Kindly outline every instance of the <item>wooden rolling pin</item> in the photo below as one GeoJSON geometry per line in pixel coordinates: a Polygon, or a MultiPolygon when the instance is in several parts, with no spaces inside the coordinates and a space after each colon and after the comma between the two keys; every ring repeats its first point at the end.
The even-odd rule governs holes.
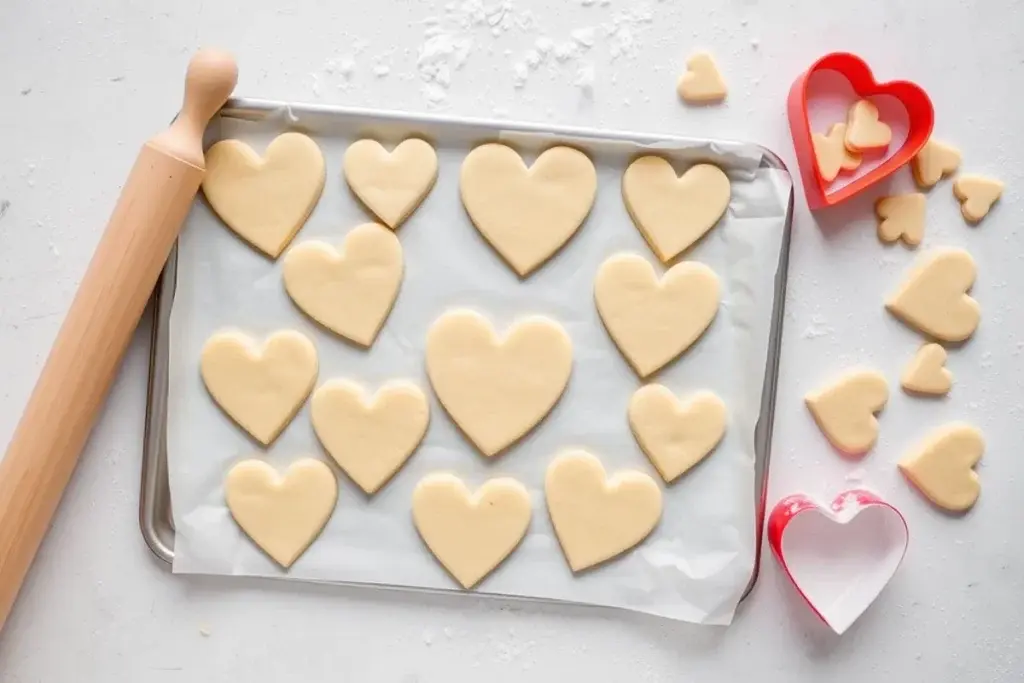
{"type": "Polygon", "coordinates": [[[188,67],[182,110],[170,127],[144,144],[87,269],[0,466],[0,629],[4,625],[110,388],[122,358],[202,180],[205,168],[201,137],[210,119],[223,105],[237,82],[237,68],[231,54],[203,49],[194,55],[188,67]]]}

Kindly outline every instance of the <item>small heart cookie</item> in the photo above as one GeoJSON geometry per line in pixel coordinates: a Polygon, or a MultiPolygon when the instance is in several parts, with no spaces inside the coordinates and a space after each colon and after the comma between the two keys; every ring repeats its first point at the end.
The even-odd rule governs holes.
{"type": "Polygon", "coordinates": [[[548,467],[545,479],[545,495],[549,516],[567,561],[573,571],[578,572],[616,557],[638,545],[652,532],[660,520],[662,509],[662,493],[653,478],[639,471],[623,470],[608,478],[599,459],[584,451],[570,451],[556,457],[548,467]]]}
{"type": "Polygon", "coordinates": [[[338,494],[337,480],[331,470],[324,462],[307,458],[293,462],[281,476],[270,464],[255,459],[239,462],[230,469],[224,483],[225,500],[230,513],[243,532],[272,559],[285,569],[289,568],[308,548],[318,536],[334,511],[338,494]]]}
{"type": "Polygon", "coordinates": [[[922,149],[912,160],[911,165],[912,173],[918,186],[924,189],[928,189],[934,186],[942,177],[953,174],[959,167],[961,160],[961,153],[956,148],[931,138],[922,149]]]}
{"type": "Polygon", "coordinates": [[[652,249],[663,262],[668,262],[694,244],[718,222],[727,210],[731,195],[731,184],[725,173],[716,166],[709,164],[698,164],[689,168],[682,176],[678,176],[669,162],[659,156],[643,156],[630,163],[623,177],[622,188],[625,204],[634,222],[652,249]]]}
{"type": "Polygon", "coordinates": [[[950,391],[952,383],[952,373],[944,366],[947,359],[947,352],[940,344],[930,343],[922,346],[907,366],[901,378],[901,386],[907,393],[937,396],[945,395],[950,391]]]}
{"type": "Polygon", "coordinates": [[[938,507],[953,512],[962,512],[972,507],[979,497],[980,487],[979,477],[973,469],[982,457],[984,450],[984,439],[980,431],[972,426],[962,423],[953,423],[940,428],[927,437],[918,449],[900,461],[898,467],[920,492],[938,507]]]}
{"type": "Polygon", "coordinates": [[[639,255],[624,253],[611,256],[601,265],[595,280],[594,296],[598,312],[609,334],[625,358],[641,378],[651,375],[687,350],[707,329],[717,314],[720,296],[718,278],[710,268],[700,262],[681,262],[671,268],[659,279],[650,263],[639,255]]]}
{"type": "Polygon", "coordinates": [[[422,390],[411,382],[399,381],[385,384],[368,400],[361,385],[342,379],[332,379],[317,388],[310,401],[311,420],[318,439],[338,465],[367,494],[374,494],[400,469],[419,445],[427,430],[429,419],[428,402],[422,390]]]}
{"type": "Polygon", "coordinates": [[[261,345],[245,334],[237,331],[224,331],[213,335],[203,346],[200,363],[201,375],[208,392],[225,413],[262,444],[267,445],[274,441],[296,414],[312,389],[317,377],[318,365],[316,348],[308,338],[297,331],[283,330],[274,333],[261,345]]]}
{"type": "Polygon", "coordinates": [[[879,120],[879,113],[876,105],[867,100],[861,100],[852,105],[848,112],[844,142],[847,148],[856,153],[885,150],[888,146],[892,136],[890,127],[879,120]]]}
{"type": "Polygon", "coordinates": [[[465,158],[460,173],[460,193],[466,210],[477,229],[490,244],[521,277],[527,276],[550,258],[572,237],[589,214],[596,194],[597,178],[593,162],[583,153],[570,147],[556,146],[544,151],[529,168],[516,151],[506,145],[491,143],[475,147],[465,158]]]}
{"type": "Polygon", "coordinates": [[[705,52],[700,52],[690,57],[686,63],[687,70],[679,79],[677,89],[679,97],[687,103],[696,104],[706,104],[719,102],[725,99],[728,91],[726,84],[718,68],[711,55],[705,52]]]}
{"type": "Polygon", "coordinates": [[[399,143],[390,154],[377,140],[361,139],[351,144],[345,152],[343,170],[344,176],[350,187],[363,204],[387,226],[394,230],[412,214],[432,188],[436,180],[438,168],[437,156],[433,147],[423,139],[411,138],[399,143]]]}
{"type": "Polygon", "coordinates": [[[227,226],[256,248],[276,259],[305,222],[320,198],[325,183],[325,162],[319,147],[310,137],[290,131],[272,140],[262,159],[248,145],[237,140],[226,140],[215,143],[206,153],[206,171],[202,184],[203,191],[210,205],[227,226]]]}
{"type": "Polygon", "coordinates": [[[846,123],[836,123],[830,127],[827,134],[814,133],[812,137],[812,143],[819,172],[826,182],[832,182],[838,176],[840,171],[852,171],[857,169],[862,161],[862,156],[847,149],[844,143],[846,128],[846,123]]]}
{"type": "Polygon", "coordinates": [[[1000,198],[1005,186],[1001,181],[977,175],[961,175],[953,182],[953,192],[961,204],[961,212],[966,221],[973,223],[978,223],[986,216],[995,202],[1000,198]]]}
{"type": "Polygon", "coordinates": [[[876,203],[875,212],[879,220],[877,230],[879,239],[883,242],[892,243],[900,239],[909,246],[916,246],[920,244],[923,238],[925,222],[925,195],[921,193],[911,193],[880,198],[876,203]]]}
{"type": "Polygon", "coordinates": [[[657,384],[642,386],[632,395],[628,410],[628,418],[634,437],[666,483],[671,483],[700,462],[713,451],[724,436],[727,416],[725,403],[712,392],[699,392],[682,405],[668,388],[657,384]]]}
{"type": "Polygon", "coordinates": [[[289,250],[283,262],[283,280],[286,291],[300,309],[326,328],[364,347],[372,344],[392,309],[403,278],[403,259],[401,245],[392,231],[380,225],[371,223],[356,227],[346,237],[341,252],[329,244],[319,241],[306,241],[289,250]]]}
{"type": "Polygon", "coordinates": [[[967,251],[955,248],[938,248],[930,251],[919,258],[898,291],[886,303],[887,310],[905,323],[923,333],[941,341],[954,342],[964,341],[973,334],[980,320],[980,309],[977,301],[967,294],[975,281],[976,271],[974,260],[967,251]]]}
{"type": "Polygon", "coordinates": [[[444,314],[428,330],[426,346],[426,368],[432,386],[444,408],[484,456],[492,456],[502,451],[534,428],[551,410],[564,392],[572,370],[572,344],[568,335],[558,323],[538,315],[517,321],[501,340],[487,319],[473,311],[459,310],[444,314]]]}
{"type": "Polygon", "coordinates": [[[848,455],[861,455],[869,451],[876,442],[879,429],[875,414],[883,409],[888,399],[888,387],[884,376],[874,371],[858,370],[847,373],[829,386],[805,396],[805,403],[823,433],[833,446],[848,455]]]}
{"type": "Polygon", "coordinates": [[[427,476],[418,483],[413,494],[412,510],[414,523],[421,538],[445,569],[466,589],[472,588],[491,572],[516,549],[528,530],[532,514],[530,496],[522,484],[511,478],[490,479],[473,494],[459,478],[451,474],[437,473],[427,476]]]}

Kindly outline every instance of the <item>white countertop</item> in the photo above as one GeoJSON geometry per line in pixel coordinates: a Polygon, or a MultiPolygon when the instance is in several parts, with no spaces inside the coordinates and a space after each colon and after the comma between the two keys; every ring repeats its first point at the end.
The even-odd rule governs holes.
{"type": "MultiPolygon", "coordinates": [[[[625,0],[506,1],[477,14],[478,2],[321,2],[302,10],[278,10],[273,3],[189,0],[172,3],[51,3],[5,0],[0,9],[0,204],[9,203],[0,230],[0,444],[8,440],[140,143],[174,115],[189,53],[202,44],[233,49],[241,64],[241,95],[752,140],[776,149],[795,170],[784,107],[789,83],[820,54],[844,48],[865,56],[881,78],[910,78],[925,87],[935,102],[938,134],[964,150],[964,170],[994,174],[1008,185],[1002,202],[979,228],[965,227],[946,181],[930,194],[926,245],[964,245],[978,260],[982,324],[972,341],[950,354],[956,384],[948,401],[909,400],[895,388],[900,369],[918,343],[915,335],[883,314],[881,299],[898,282],[913,254],[878,244],[868,198],[813,218],[801,207],[795,227],[769,501],[800,489],[822,497],[863,482],[904,510],[911,528],[911,550],[893,581],[869,612],[841,639],[815,621],[766,553],[759,585],[729,629],[700,628],[611,612],[254,581],[175,578],[148,553],[137,527],[138,482],[148,359],[148,319],[144,323],[0,642],[0,678],[6,683],[139,681],[343,681],[539,680],[734,681],[1008,681],[1024,670],[1024,543],[1016,526],[1024,516],[1024,457],[1019,453],[1024,385],[1024,314],[1019,293],[1024,284],[1023,146],[1024,6],[1015,0],[968,3],[877,0],[840,4],[806,0],[650,3],[645,12],[625,0]],[[897,459],[932,428],[952,419],[970,420],[987,436],[980,503],[965,519],[941,515],[908,487],[894,467],[897,459]],[[860,462],[845,461],[829,449],[802,406],[801,396],[843,368],[862,362],[884,371],[894,388],[877,448],[860,462]],[[673,87],[684,57],[697,46],[713,50],[732,88],[727,107],[688,110],[678,103],[673,87]],[[546,61],[531,69],[529,50],[545,35],[555,43],[546,61]]],[[[905,170],[893,185],[911,187],[905,170]]]]}

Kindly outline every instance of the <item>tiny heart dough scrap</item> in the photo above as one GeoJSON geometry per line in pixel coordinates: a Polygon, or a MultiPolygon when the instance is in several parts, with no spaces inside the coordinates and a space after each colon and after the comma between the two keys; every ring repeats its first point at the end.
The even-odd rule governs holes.
{"type": "Polygon", "coordinates": [[[856,153],[884,150],[888,147],[892,136],[890,127],[879,120],[879,113],[876,105],[867,100],[860,100],[849,108],[846,123],[847,127],[844,142],[847,148],[856,153]]]}
{"type": "Polygon", "coordinates": [[[961,152],[955,148],[932,138],[930,138],[924,147],[913,159],[911,163],[912,173],[918,186],[924,189],[932,188],[942,177],[950,175],[958,169],[961,162],[961,152]]]}
{"type": "Polygon", "coordinates": [[[899,468],[921,493],[938,507],[953,512],[965,511],[974,505],[980,494],[980,481],[974,467],[982,457],[984,450],[984,440],[981,432],[972,426],[962,423],[953,423],[940,428],[927,437],[917,449],[899,462],[899,468]]]}
{"type": "Polygon", "coordinates": [[[973,223],[978,223],[987,215],[993,205],[1001,196],[1005,186],[1001,181],[977,175],[961,175],[953,182],[953,192],[961,204],[961,212],[966,221],[973,223]]]}
{"type": "Polygon", "coordinates": [[[980,321],[980,309],[978,303],[966,293],[975,281],[976,267],[973,259],[967,251],[955,248],[938,248],[930,251],[919,258],[897,292],[886,303],[887,310],[908,325],[929,336],[942,341],[951,342],[964,341],[973,334],[980,321]]]}
{"type": "Polygon", "coordinates": [[[652,265],[643,257],[625,253],[612,256],[601,265],[596,276],[594,294],[598,312],[609,334],[627,361],[641,378],[647,377],[666,365],[685,351],[705,332],[717,314],[720,297],[718,277],[708,266],[698,262],[681,262],[671,268],[659,279],[652,265]]]}
{"type": "Polygon", "coordinates": [[[911,193],[880,198],[876,203],[875,211],[879,220],[877,229],[879,238],[882,242],[891,243],[901,239],[908,245],[913,246],[919,245],[923,239],[925,223],[925,195],[921,193],[911,193]]]}
{"type": "Polygon", "coordinates": [[[327,452],[344,472],[367,494],[374,494],[400,469],[422,441],[429,423],[428,402],[422,390],[411,382],[399,381],[386,383],[369,400],[360,384],[342,379],[332,379],[316,389],[311,399],[311,418],[315,433],[327,452]]]}
{"type": "Polygon", "coordinates": [[[426,368],[431,384],[441,403],[452,418],[483,455],[492,456],[502,451],[534,428],[551,410],[564,392],[572,370],[572,345],[570,337],[558,323],[540,316],[529,317],[516,322],[501,340],[485,316],[466,310],[458,310],[444,314],[428,330],[426,346],[426,368]]]}
{"type": "Polygon", "coordinates": [[[683,405],[668,388],[656,383],[639,388],[632,396],[628,410],[628,418],[634,437],[666,483],[671,483],[696,465],[712,452],[724,436],[727,416],[726,405],[717,395],[707,391],[697,393],[683,405]]]}
{"type": "Polygon", "coordinates": [[[298,307],[324,327],[366,348],[372,344],[392,309],[403,278],[403,258],[401,245],[392,231],[380,225],[371,223],[356,227],[346,237],[342,251],[322,241],[306,241],[289,250],[283,261],[283,280],[286,291],[298,307]]]}
{"type": "Polygon", "coordinates": [[[529,168],[516,151],[506,145],[490,143],[475,147],[465,158],[460,171],[460,192],[465,209],[479,232],[520,276],[526,277],[556,253],[577,230],[589,214],[596,195],[597,177],[593,162],[583,153],[567,146],[557,146],[544,151],[529,168]]]}
{"type": "Polygon", "coordinates": [[[939,344],[931,343],[922,346],[917,352],[904,371],[901,378],[901,386],[907,393],[937,396],[945,395],[950,391],[952,384],[952,374],[945,366],[947,355],[946,350],[939,344]]]}
{"type": "Polygon", "coordinates": [[[694,244],[718,222],[727,210],[731,196],[731,183],[725,173],[718,167],[710,164],[696,164],[679,177],[668,161],[658,156],[643,156],[632,162],[624,173],[622,187],[624,202],[635,224],[658,257],[664,262],[668,262],[694,244]]]}
{"type": "Polygon", "coordinates": [[[832,182],[839,175],[840,171],[852,171],[857,169],[862,161],[862,157],[858,154],[847,149],[845,145],[846,123],[838,123],[831,126],[827,134],[813,133],[812,140],[815,155],[820,174],[826,182],[832,182]]]}
{"type": "Polygon", "coordinates": [[[532,514],[530,496],[522,484],[511,478],[490,479],[473,494],[456,475],[436,472],[422,479],[414,490],[412,507],[414,523],[423,541],[446,570],[466,589],[472,588],[491,572],[516,549],[528,530],[532,514]]]}
{"type": "Polygon", "coordinates": [[[823,433],[832,445],[848,455],[860,455],[869,451],[876,442],[879,429],[875,413],[881,411],[888,399],[888,386],[883,375],[877,372],[868,370],[856,370],[846,374],[830,385],[805,397],[805,403],[823,433]]]}
{"type": "Polygon", "coordinates": [[[200,369],[205,386],[216,403],[240,426],[262,444],[267,445],[274,441],[296,414],[312,389],[317,377],[318,365],[316,348],[308,338],[297,331],[283,330],[274,333],[261,345],[247,335],[238,331],[219,332],[208,339],[201,352],[200,369]]]}
{"type": "Polygon", "coordinates": [[[262,159],[249,145],[237,140],[226,140],[215,143],[206,153],[206,171],[202,184],[203,191],[212,208],[228,227],[256,248],[276,259],[302,226],[320,198],[325,183],[325,162],[319,147],[310,137],[290,131],[275,138],[268,146],[262,159]]]}
{"type": "Polygon", "coordinates": [[[719,102],[725,99],[728,91],[725,81],[711,55],[705,52],[700,52],[690,57],[686,64],[687,70],[679,79],[677,91],[681,99],[688,103],[697,104],[705,104],[719,102]]]}
{"type": "Polygon", "coordinates": [[[250,539],[283,568],[287,569],[300,557],[318,536],[332,515],[338,496],[337,482],[331,469],[323,462],[309,458],[294,461],[281,476],[271,465],[259,460],[246,460],[234,465],[228,473],[224,485],[226,504],[233,518],[250,539]]]}
{"type": "Polygon", "coordinates": [[[550,518],[567,561],[573,571],[578,572],[616,557],[636,546],[652,532],[660,520],[662,509],[662,492],[653,478],[639,471],[623,470],[608,478],[599,459],[584,451],[570,451],[556,457],[548,467],[545,479],[545,497],[550,518]]]}
{"type": "Polygon", "coordinates": [[[346,151],[344,158],[344,176],[350,187],[363,204],[390,228],[395,229],[412,214],[432,188],[436,180],[438,169],[437,155],[433,147],[423,139],[411,138],[403,141],[389,153],[377,140],[361,139],[351,144],[346,151]]]}

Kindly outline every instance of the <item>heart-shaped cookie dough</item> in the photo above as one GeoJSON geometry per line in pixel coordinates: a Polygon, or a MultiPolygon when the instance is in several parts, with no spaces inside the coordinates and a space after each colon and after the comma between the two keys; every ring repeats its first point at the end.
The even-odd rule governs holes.
{"type": "Polygon", "coordinates": [[[967,339],[973,334],[980,321],[980,309],[978,303],[966,293],[973,285],[976,274],[976,267],[973,259],[968,252],[957,248],[938,248],[929,251],[918,259],[898,291],[886,303],[887,310],[907,324],[921,332],[942,341],[959,342],[967,339]]]}
{"type": "Polygon", "coordinates": [[[296,461],[289,466],[281,477],[270,464],[255,459],[239,462],[229,470],[224,485],[226,504],[232,516],[241,529],[271,558],[284,568],[288,568],[301,556],[317,537],[331,516],[336,504],[338,492],[337,482],[331,470],[324,462],[307,458],[296,461]]]}
{"type": "Polygon", "coordinates": [[[858,154],[847,149],[844,142],[846,127],[846,123],[838,123],[831,126],[827,134],[813,133],[812,142],[818,169],[823,179],[827,182],[832,182],[838,176],[840,171],[852,171],[858,168],[862,162],[862,157],[858,154]]]}
{"type": "Polygon", "coordinates": [[[569,147],[557,146],[544,151],[529,168],[516,151],[506,145],[491,143],[475,147],[465,158],[460,172],[460,190],[463,203],[473,223],[488,242],[521,277],[527,276],[557,252],[577,230],[590,212],[596,194],[597,180],[594,165],[584,153],[569,147]]]}
{"type": "Polygon", "coordinates": [[[387,318],[397,296],[403,276],[403,258],[401,245],[392,231],[380,225],[371,223],[358,226],[347,235],[341,253],[331,245],[320,241],[307,241],[297,245],[286,254],[283,265],[283,279],[286,291],[299,308],[326,328],[362,346],[370,347],[387,318]]]}
{"type": "Polygon", "coordinates": [[[850,107],[848,112],[846,125],[845,146],[853,152],[878,151],[886,149],[891,141],[891,128],[879,120],[879,112],[876,106],[868,100],[860,100],[850,107]]]}
{"type": "Polygon", "coordinates": [[[725,433],[727,414],[726,407],[722,400],[713,393],[705,391],[692,396],[685,404],[681,404],[673,393],[662,385],[652,384],[641,387],[632,395],[628,410],[628,418],[634,437],[666,483],[671,483],[705,458],[718,445],[725,433]]]}
{"type": "Polygon", "coordinates": [[[464,483],[453,474],[437,473],[423,478],[414,489],[412,507],[414,523],[423,541],[446,570],[467,590],[475,586],[515,550],[525,535],[530,523],[532,511],[529,493],[522,484],[511,478],[490,479],[472,494],[464,483]]]}
{"type": "Polygon", "coordinates": [[[310,137],[290,131],[279,136],[271,142],[262,158],[247,145],[237,140],[226,140],[215,143],[206,153],[206,171],[202,184],[203,191],[210,205],[227,226],[256,248],[275,259],[280,254],[305,222],[320,198],[325,183],[325,162],[319,147],[310,137]]]}
{"type": "Polygon", "coordinates": [[[940,508],[954,512],[962,512],[973,506],[980,494],[980,483],[978,475],[973,469],[984,453],[984,440],[981,432],[972,426],[962,423],[953,423],[940,428],[928,436],[918,448],[899,462],[899,469],[930,501],[940,508]]]}
{"type": "Polygon", "coordinates": [[[917,352],[906,368],[901,378],[901,386],[907,393],[938,396],[945,395],[950,391],[952,383],[952,373],[944,366],[947,359],[947,351],[939,344],[932,343],[923,345],[917,352]]]}
{"type": "Polygon", "coordinates": [[[346,151],[344,158],[344,176],[350,187],[362,203],[390,228],[395,229],[412,214],[432,188],[436,179],[438,170],[437,156],[433,147],[423,139],[411,138],[399,143],[390,154],[377,140],[361,139],[351,144],[346,151]]]}
{"type": "Polygon", "coordinates": [[[485,456],[492,456],[502,451],[530,431],[549,413],[564,391],[572,371],[572,343],[568,335],[558,323],[538,315],[518,321],[500,340],[487,318],[469,310],[457,310],[444,314],[429,328],[426,346],[426,366],[431,385],[445,409],[466,435],[485,456]]]}
{"type": "Polygon", "coordinates": [[[820,390],[804,396],[806,404],[822,432],[833,446],[848,455],[860,455],[869,451],[876,442],[879,429],[875,414],[884,407],[888,399],[888,386],[883,375],[872,370],[857,370],[845,374],[835,382],[820,390]]]}
{"type": "Polygon", "coordinates": [[[694,244],[718,222],[728,208],[731,195],[731,184],[725,173],[715,165],[699,164],[691,167],[679,177],[669,162],[659,156],[643,156],[632,162],[624,173],[622,187],[624,202],[635,224],[658,257],[664,262],[668,262],[694,244]]]}
{"type": "Polygon", "coordinates": [[[283,330],[274,333],[261,345],[244,333],[232,330],[217,333],[208,339],[201,352],[200,368],[203,381],[214,400],[235,422],[262,444],[267,445],[274,441],[296,414],[312,389],[317,377],[318,365],[316,348],[308,338],[297,331],[283,330]]]}
{"type": "Polygon", "coordinates": [[[556,457],[548,467],[545,479],[545,497],[550,518],[567,561],[574,573],[614,558],[636,546],[652,532],[660,520],[662,508],[662,493],[655,480],[642,472],[630,470],[621,471],[608,478],[599,459],[584,451],[568,451],[556,457]]]}
{"type": "Polygon", "coordinates": [[[595,280],[595,302],[602,321],[616,345],[640,377],[646,377],[663,367],[688,349],[704,332],[715,317],[719,306],[719,282],[713,270],[699,262],[682,262],[669,269],[659,280],[652,265],[639,255],[623,253],[614,255],[602,263],[595,280]]]}
{"type": "Polygon", "coordinates": [[[886,243],[893,243],[901,238],[907,245],[914,246],[919,245],[923,238],[925,223],[925,195],[921,193],[910,193],[880,198],[874,207],[879,221],[877,231],[880,240],[886,243]]]}
{"type": "Polygon", "coordinates": [[[1001,181],[977,175],[961,175],[953,182],[953,190],[954,194],[961,204],[961,212],[965,220],[971,223],[978,223],[987,215],[993,205],[1001,196],[1005,186],[1001,181]]]}
{"type": "Polygon", "coordinates": [[[391,382],[384,385],[368,401],[361,385],[342,379],[332,379],[317,388],[310,401],[312,425],[325,449],[346,474],[369,495],[375,493],[398,471],[415,450],[426,433],[429,421],[429,410],[426,396],[416,385],[405,381],[391,382]]]}
{"type": "Polygon", "coordinates": [[[686,63],[686,72],[681,76],[677,85],[678,96],[687,103],[696,104],[705,104],[719,102],[725,98],[728,91],[725,81],[711,55],[702,51],[690,57],[686,63]]]}
{"type": "Polygon", "coordinates": [[[956,148],[931,138],[917,155],[913,159],[911,165],[913,175],[919,187],[926,189],[933,187],[942,177],[952,174],[958,169],[961,162],[961,153],[956,148]]]}

